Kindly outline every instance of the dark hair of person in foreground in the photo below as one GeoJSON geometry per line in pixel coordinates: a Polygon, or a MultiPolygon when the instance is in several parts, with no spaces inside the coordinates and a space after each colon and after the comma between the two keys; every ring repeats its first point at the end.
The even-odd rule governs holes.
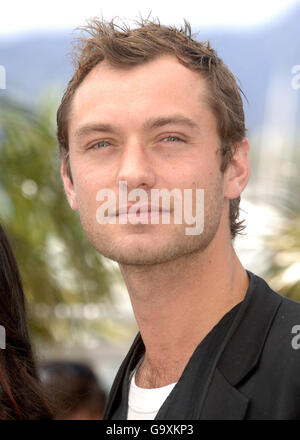
{"type": "Polygon", "coordinates": [[[94,420],[101,419],[103,414],[106,400],[106,394],[99,380],[91,368],[87,364],[80,362],[57,360],[43,363],[39,368],[40,377],[46,392],[52,399],[52,405],[55,409],[54,415],[55,419],[72,420],[94,420]]]}
{"type": "Polygon", "coordinates": [[[0,313],[1,337],[5,337],[5,348],[0,348],[0,419],[5,420],[23,420],[52,419],[51,410],[46,400],[43,396],[42,388],[38,378],[37,371],[30,340],[26,318],[25,301],[19,270],[10,245],[3,229],[0,224],[0,313]],[[3,327],[6,331],[3,335],[3,327]]]}

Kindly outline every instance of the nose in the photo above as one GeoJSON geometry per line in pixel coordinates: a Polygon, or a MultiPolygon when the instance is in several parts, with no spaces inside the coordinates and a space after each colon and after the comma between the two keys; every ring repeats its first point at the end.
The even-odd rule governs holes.
{"type": "Polygon", "coordinates": [[[118,187],[120,181],[127,181],[127,186],[128,190],[140,188],[146,189],[154,187],[155,183],[155,174],[152,167],[148,151],[138,142],[129,142],[124,148],[122,152],[121,159],[117,174],[116,183],[118,187]]]}

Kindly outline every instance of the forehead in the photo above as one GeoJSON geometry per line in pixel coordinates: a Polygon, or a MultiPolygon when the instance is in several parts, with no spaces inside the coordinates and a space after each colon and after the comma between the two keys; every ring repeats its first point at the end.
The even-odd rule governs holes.
{"type": "Polygon", "coordinates": [[[74,96],[71,108],[70,129],[80,123],[88,122],[98,116],[102,119],[110,116],[117,117],[122,122],[122,117],[139,119],[155,117],[158,112],[169,114],[176,111],[197,119],[199,113],[210,112],[207,104],[208,90],[207,82],[200,73],[194,71],[182,65],[175,57],[167,55],[141,65],[122,69],[110,66],[104,61],[91,70],[77,89],[74,96]]]}

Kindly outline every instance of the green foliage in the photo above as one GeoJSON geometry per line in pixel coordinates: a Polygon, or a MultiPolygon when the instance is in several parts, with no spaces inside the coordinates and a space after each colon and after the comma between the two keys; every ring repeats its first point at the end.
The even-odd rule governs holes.
{"type": "MultiPolygon", "coordinates": [[[[8,236],[19,265],[29,310],[33,310],[36,304],[44,303],[50,306],[59,303],[77,303],[98,302],[109,296],[112,280],[119,277],[118,270],[114,274],[105,267],[103,258],[92,248],[82,230],[78,214],[73,212],[67,202],[59,172],[60,163],[55,133],[55,110],[51,103],[43,102],[36,111],[16,103],[1,99],[0,107],[0,220],[8,236]]],[[[51,323],[30,314],[30,326],[32,333],[38,337],[53,339],[55,330],[51,328],[51,323]]],[[[67,328],[69,324],[67,320],[62,324],[67,328]]]]}
{"type": "MultiPolygon", "coordinates": [[[[277,194],[269,201],[282,215],[284,219],[282,226],[276,233],[265,238],[266,246],[271,252],[270,262],[269,267],[265,274],[266,279],[268,280],[272,288],[285,296],[300,302],[300,179],[298,173],[288,177],[278,178],[280,179],[282,191],[277,194]]],[[[299,149],[295,149],[294,169],[299,170],[300,159],[299,149]]]]}

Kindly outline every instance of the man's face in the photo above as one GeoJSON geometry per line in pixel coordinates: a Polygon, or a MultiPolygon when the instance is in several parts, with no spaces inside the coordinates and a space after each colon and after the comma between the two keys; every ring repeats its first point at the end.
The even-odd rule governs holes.
{"type": "Polygon", "coordinates": [[[206,81],[196,73],[181,65],[174,57],[164,56],[144,65],[127,69],[116,69],[104,63],[99,64],[89,73],[77,90],[73,99],[69,124],[70,165],[73,179],[73,186],[65,173],[65,164],[62,165],[62,175],[69,201],[73,209],[78,210],[83,228],[91,243],[99,253],[122,264],[138,265],[163,263],[192,252],[202,251],[211,243],[221,226],[229,235],[228,216],[228,201],[224,204],[224,177],[220,170],[220,156],[218,152],[220,145],[215,117],[207,106],[205,97],[208,93],[206,81]],[[128,193],[133,189],[144,189],[150,197],[151,189],[183,190],[200,188],[204,190],[204,229],[200,235],[185,235],[186,223],[173,224],[174,206],[171,202],[171,224],[132,224],[98,224],[96,213],[100,203],[96,198],[98,191],[105,188],[114,191],[118,207],[120,181],[126,181],[128,193]]]}

